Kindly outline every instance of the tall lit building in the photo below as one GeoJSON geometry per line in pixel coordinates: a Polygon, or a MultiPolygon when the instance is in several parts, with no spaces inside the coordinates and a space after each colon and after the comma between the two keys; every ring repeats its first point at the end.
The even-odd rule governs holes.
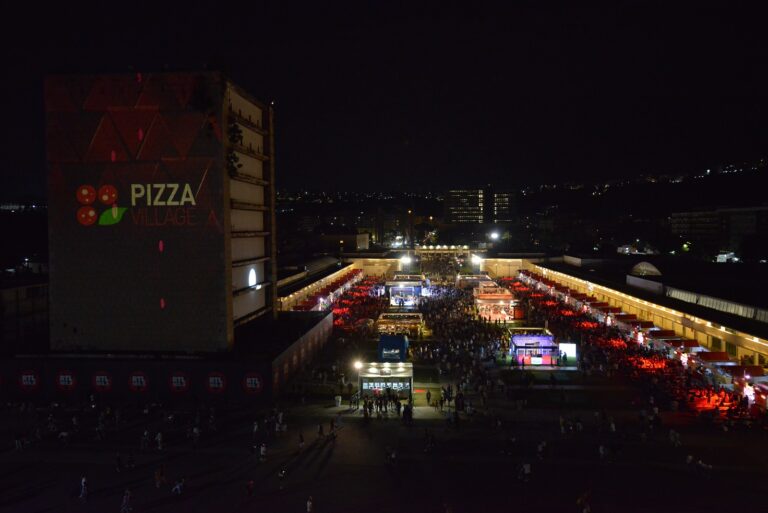
{"type": "Polygon", "coordinates": [[[489,193],[492,198],[490,209],[490,215],[488,221],[495,224],[502,223],[509,223],[514,221],[513,217],[514,197],[513,193],[506,191],[494,191],[489,193]]]}
{"type": "Polygon", "coordinates": [[[481,189],[462,189],[458,190],[451,190],[447,192],[445,200],[445,214],[446,222],[450,224],[469,223],[483,223],[485,218],[485,192],[481,189]]]}
{"type": "Polygon", "coordinates": [[[450,224],[461,223],[488,224],[507,223],[513,221],[513,214],[514,194],[508,191],[497,191],[490,187],[483,189],[469,189],[451,190],[446,193],[445,212],[446,222],[450,224]]]}
{"type": "Polygon", "coordinates": [[[55,350],[97,351],[222,351],[232,347],[234,327],[275,310],[274,150],[272,109],[257,101],[217,72],[53,76],[46,79],[47,147],[49,174],[50,302],[51,347],[55,350]]]}

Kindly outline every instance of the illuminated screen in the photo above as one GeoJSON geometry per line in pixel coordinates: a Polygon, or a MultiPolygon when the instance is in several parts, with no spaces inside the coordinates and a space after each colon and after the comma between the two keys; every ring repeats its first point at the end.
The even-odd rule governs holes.
{"type": "Polygon", "coordinates": [[[417,302],[420,287],[392,287],[390,290],[390,306],[414,306],[417,302]]]}
{"type": "Polygon", "coordinates": [[[48,77],[45,88],[48,162],[49,169],[50,301],[51,344],[55,350],[179,351],[224,349],[227,345],[227,290],[225,274],[223,187],[224,183],[222,108],[224,87],[217,74],[167,73],[155,75],[138,73],[125,75],[48,77]]]}
{"type": "Polygon", "coordinates": [[[558,343],[559,350],[565,354],[569,359],[577,359],[576,343],[558,343]]]}

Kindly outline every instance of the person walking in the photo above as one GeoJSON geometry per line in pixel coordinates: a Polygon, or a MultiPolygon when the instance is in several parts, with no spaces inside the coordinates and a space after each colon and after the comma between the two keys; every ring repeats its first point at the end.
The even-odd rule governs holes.
{"type": "Polygon", "coordinates": [[[309,513],[313,513],[314,511],[314,506],[313,497],[309,496],[306,503],[306,512],[309,513]]]}
{"type": "Polygon", "coordinates": [[[173,487],[171,491],[174,496],[179,497],[182,495],[183,490],[185,482],[185,478],[181,478],[176,480],[173,487]]]}
{"type": "Polygon", "coordinates": [[[145,451],[148,447],[149,446],[150,434],[148,429],[144,429],[140,442],[140,449],[141,451],[145,451]]]}
{"type": "Polygon", "coordinates": [[[129,489],[125,489],[122,499],[120,513],[132,513],[131,498],[131,493],[129,489]]]}
{"type": "Polygon", "coordinates": [[[82,476],[80,484],[80,490],[79,499],[83,501],[87,501],[88,495],[88,481],[86,477],[87,476],[82,476]]]}
{"type": "Polygon", "coordinates": [[[251,479],[247,481],[246,486],[246,491],[248,498],[252,497],[254,492],[255,484],[253,479],[251,479]]]}
{"type": "Polygon", "coordinates": [[[430,390],[428,389],[426,393],[427,406],[431,404],[431,399],[432,395],[430,390]]]}
{"type": "Polygon", "coordinates": [[[305,441],[304,439],[303,432],[300,432],[299,435],[299,452],[302,452],[304,447],[305,441]]]}
{"type": "Polygon", "coordinates": [[[165,475],[165,467],[162,463],[156,470],[154,475],[155,485],[158,490],[161,485],[165,483],[166,480],[165,475]]]}
{"type": "Polygon", "coordinates": [[[158,431],[158,432],[155,437],[156,446],[158,451],[162,451],[163,449],[163,437],[162,432],[158,431]]]}

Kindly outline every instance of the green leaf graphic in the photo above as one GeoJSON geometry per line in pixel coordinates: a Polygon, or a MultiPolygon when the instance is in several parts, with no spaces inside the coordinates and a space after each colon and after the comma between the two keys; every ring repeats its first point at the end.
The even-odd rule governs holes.
{"type": "Polygon", "coordinates": [[[114,225],[120,222],[123,216],[127,210],[127,207],[119,207],[115,208],[110,208],[104,211],[99,217],[98,224],[104,226],[110,225],[114,225]]]}

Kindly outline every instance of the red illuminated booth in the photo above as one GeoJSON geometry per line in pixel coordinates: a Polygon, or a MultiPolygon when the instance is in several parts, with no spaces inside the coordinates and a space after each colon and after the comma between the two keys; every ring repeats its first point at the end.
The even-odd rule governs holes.
{"type": "Polygon", "coordinates": [[[515,297],[508,289],[501,287],[478,287],[473,290],[474,298],[474,302],[478,312],[479,317],[490,322],[495,322],[506,323],[521,320],[525,318],[525,313],[524,309],[519,303],[515,297]]]}

